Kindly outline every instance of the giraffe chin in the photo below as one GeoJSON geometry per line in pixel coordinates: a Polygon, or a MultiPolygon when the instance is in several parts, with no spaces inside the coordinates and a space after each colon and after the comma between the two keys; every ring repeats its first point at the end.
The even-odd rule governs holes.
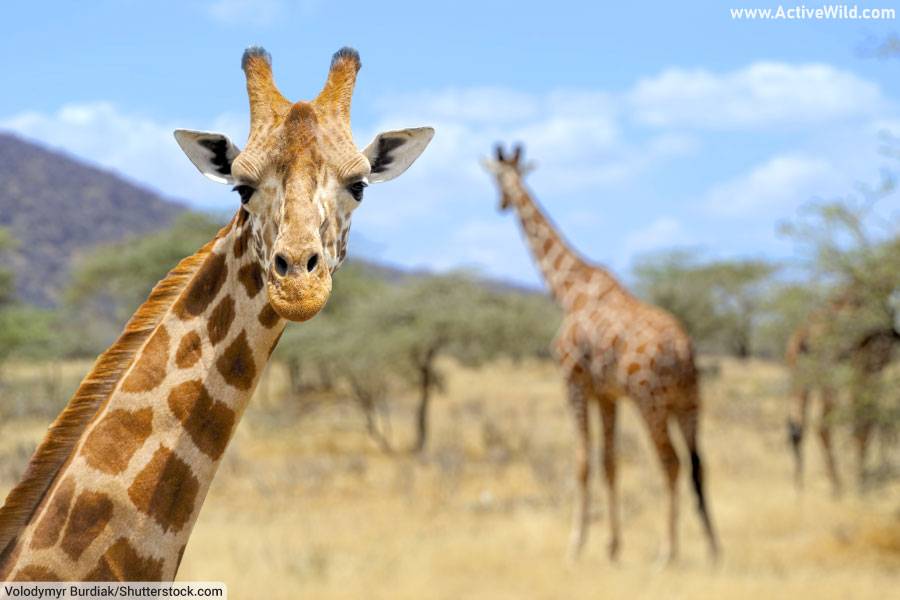
{"type": "Polygon", "coordinates": [[[330,295],[332,285],[331,278],[327,277],[320,281],[316,281],[314,285],[299,285],[290,281],[284,281],[274,284],[270,281],[267,286],[269,301],[272,307],[279,316],[287,320],[299,322],[308,320],[317,314],[325,305],[330,295]]]}

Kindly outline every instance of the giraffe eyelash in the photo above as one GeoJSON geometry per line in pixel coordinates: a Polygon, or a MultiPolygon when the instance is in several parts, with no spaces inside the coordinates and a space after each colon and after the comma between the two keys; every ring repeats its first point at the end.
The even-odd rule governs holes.
{"type": "Polygon", "coordinates": [[[357,202],[361,202],[364,192],[364,191],[368,184],[364,180],[360,180],[350,184],[347,188],[348,190],[357,202]]]}
{"type": "Polygon", "coordinates": [[[233,187],[233,191],[235,191],[239,194],[242,204],[246,204],[250,199],[255,191],[253,187],[245,184],[241,184],[233,187]]]}

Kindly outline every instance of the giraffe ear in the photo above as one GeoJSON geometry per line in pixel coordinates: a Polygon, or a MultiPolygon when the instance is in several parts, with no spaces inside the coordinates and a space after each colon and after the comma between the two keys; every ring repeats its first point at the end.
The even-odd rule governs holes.
{"type": "Polygon", "coordinates": [[[421,154],[430,142],[434,134],[434,129],[429,127],[423,127],[384,132],[378,134],[375,138],[363,151],[371,167],[371,172],[368,178],[369,183],[374,183],[391,180],[403,173],[421,154]]]}
{"type": "Polygon", "coordinates": [[[231,175],[231,164],[240,152],[227,136],[217,133],[178,129],[174,133],[177,143],[200,172],[208,178],[219,183],[225,183],[230,184],[234,181],[231,175]]]}

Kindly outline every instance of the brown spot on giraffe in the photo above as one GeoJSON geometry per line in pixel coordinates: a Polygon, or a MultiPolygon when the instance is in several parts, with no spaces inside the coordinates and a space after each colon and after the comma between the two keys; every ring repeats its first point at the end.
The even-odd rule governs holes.
{"type": "Polygon", "coordinates": [[[75,488],[75,480],[70,476],[61,482],[57,492],[46,511],[35,528],[31,541],[31,547],[35,549],[49,548],[55,544],[66,523],[74,494],[75,488]]]}
{"type": "Polygon", "coordinates": [[[202,342],[199,334],[195,331],[190,331],[182,337],[175,355],[175,362],[178,367],[182,369],[186,369],[192,367],[202,357],[202,342]]]}
{"type": "Polygon", "coordinates": [[[14,577],[14,581],[19,582],[58,582],[63,580],[54,571],[46,567],[32,564],[24,567],[19,570],[14,577]]]}
{"type": "Polygon", "coordinates": [[[125,470],[134,454],[143,444],[152,432],[153,411],[150,407],[134,411],[115,409],[109,412],[89,433],[81,452],[87,462],[91,467],[108,474],[115,475],[125,470]]]}
{"type": "Polygon", "coordinates": [[[157,450],[150,461],[138,475],[128,489],[128,495],[136,507],[142,512],[150,516],[162,527],[163,531],[179,532],[188,521],[194,509],[195,500],[199,490],[199,483],[188,465],[169,449],[161,445],[157,450]]]}
{"type": "MultiPolygon", "coordinates": [[[[241,259],[248,248],[252,238],[252,228],[248,225],[244,225],[241,230],[241,234],[236,238],[233,247],[233,253],[236,259],[241,259]]],[[[242,208],[241,212],[246,213],[242,208]]]]}
{"type": "Polygon", "coordinates": [[[242,330],[240,334],[235,338],[222,355],[216,362],[217,369],[227,383],[236,388],[244,391],[251,389],[256,373],[252,350],[248,346],[246,330],[242,330]]]}
{"type": "Polygon", "coordinates": [[[212,311],[207,322],[207,331],[210,342],[213,346],[224,340],[235,317],[235,303],[231,296],[227,294],[212,311]]]}
{"type": "Polygon", "coordinates": [[[572,302],[573,310],[579,310],[583,308],[587,305],[588,301],[588,296],[584,293],[579,293],[572,302]]]}
{"type": "Polygon", "coordinates": [[[633,362],[628,366],[627,371],[628,375],[632,375],[637,372],[641,369],[640,364],[636,362],[633,362]]]}
{"type": "Polygon", "coordinates": [[[266,303],[261,310],[258,316],[258,320],[260,324],[267,328],[272,328],[279,322],[280,318],[279,316],[269,303],[266,303]]]}
{"type": "Polygon", "coordinates": [[[113,502],[106,494],[90,491],[84,491],[77,498],[73,507],[60,545],[62,549],[73,561],[77,561],[80,556],[106,527],[113,515],[113,502]]]}
{"type": "Polygon", "coordinates": [[[173,307],[174,313],[184,320],[201,315],[215,298],[222,286],[228,274],[228,269],[225,255],[212,252],[208,256],[188,286],[175,303],[173,307]]]}
{"type": "Polygon", "coordinates": [[[149,581],[158,581],[162,578],[163,560],[150,557],[141,556],[126,538],[122,537],[109,547],[101,557],[96,567],[89,572],[86,577],[86,581],[121,581],[126,582],[149,581]]]}
{"type": "Polygon", "coordinates": [[[236,216],[236,220],[235,221],[237,226],[242,227],[249,221],[249,212],[243,207],[239,209],[239,210],[236,216]]]}
{"type": "Polygon", "coordinates": [[[213,401],[202,382],[195,380],[183,383],[173,389],[168,398],[169,408],[182,424],[198,448],[213,460],[219,460],[230,438],[236,419],[234,411],[220,401],[213,401]]]}
{"type": "Polygon", "coordinates": [[[254,298],[262,289],[264,285],[263,272],[259,264],[255,260],[245,265],[239,270],[238,275],[239,280],[243,286],[249,298],[254,298]]]}
{"type": "Polygon", "coordinates": [[[152,390],[161,384],[166,374],[166,365],[168,360],[169,336],[165,326],[160,325],[147,342],[140,355],[122,385],[122,390],[126,392],[138,393],[152,390]]]}

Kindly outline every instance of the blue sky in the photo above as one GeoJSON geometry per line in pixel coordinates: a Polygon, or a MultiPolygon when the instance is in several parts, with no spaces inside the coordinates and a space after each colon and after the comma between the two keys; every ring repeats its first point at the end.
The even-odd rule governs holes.
{"type": "MultiPolygon", "coordinates": [[[[522,140],[539,169],[528,179],[537,198],[573,243],[590,257],[626,275],[635,256],[676,246],[697,247],[712,256],[791,257],[795,244],[776,235],[776,226],[812,198],[845,195],[859,182],[876,183],[881,169],[892,164],[878,154],[882,132],[900,133],[900,59],[872,59],[860,50],[900,29],[898,21],[734,21],[729,6],[778,7],[777,2],[642,3],[607,7],[594,2],[322,2],[315,0],[200,0],[180,2],[13,3],[3,10],[10,26],[0,38],[5,83],[0,99],[0,127],[59,148],[197,207],[224,213],[235,210],[237,196],[201,177],[181,154],[170,133],[175,126],[225,131],[241,146],[247,130],[246,96],[239,61],[244,46],[261,43],[273,54],[278,87],[292,100],[314,97],[323,82],[330,55],[342,45],[358,48],[363,63],[354,98],[353,125],[360,146],[386,128],[431,125],[438,129],[432,146],[403,178],[371,189],[354,219],[351,253],[410,267],[441,269],[467,267],[530,285],[539,281],[512,217],[496,213],[496,190],[477,162],[497,140],[522,140]]],[[[879,209],[897,222],[900,202],[892,196],[879,209]]],[[[887,2],[860,5],[900,8],[887,2]]]]}

